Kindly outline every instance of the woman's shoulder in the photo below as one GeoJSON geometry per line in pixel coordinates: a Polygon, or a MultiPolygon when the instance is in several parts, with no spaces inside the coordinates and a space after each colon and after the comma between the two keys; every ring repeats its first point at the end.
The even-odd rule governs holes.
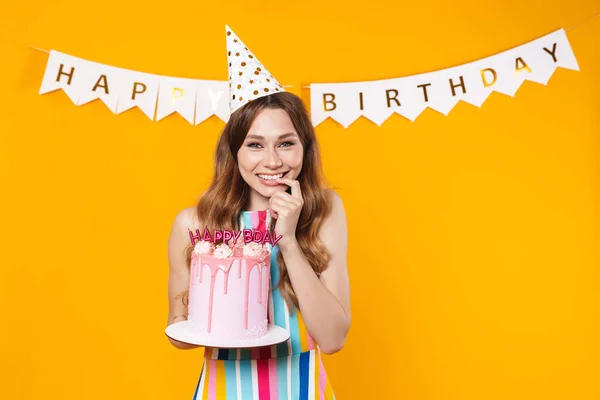
{"type": "Polygon", "coordinates": [[[328,231],[332,231],[336,227],[344,227],[346,219],[346,213],[344,205],[342,200],[339,194],[332,188],[328,188],[325,190],[326,194],[326,198],[329,205],[329,210],[326,216],[323,224],[321,225],[320,232],[321,235],[327,234],[328,231]]]}
{"type": "Polygon", "coordinates": [[[192,230],[199,229],[201,225],[197,215],[197,210],[195,206],[191,206],[193,207],[188,207],[180,210],[175,218],[175,225],[183,229],[188,229],[192,230]]]}
{"type": "Polygon", "coordinates": [[[328,188],[326,189],[325,189],[327,200],[328,201],[330,205],[332,210],[338,210],[341,208],[343,211],[343,203],[341,198],[337,192],[332,188],[328,188]]]}

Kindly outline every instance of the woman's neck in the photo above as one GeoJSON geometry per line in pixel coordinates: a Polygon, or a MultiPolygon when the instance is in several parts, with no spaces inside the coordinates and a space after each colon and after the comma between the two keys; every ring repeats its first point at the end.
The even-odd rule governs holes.
{"type": "Polygon", "coordinates": [[[251,189],[249,205],[248,206],[247,211],[256,211],[265,210],[268,208],[269,202],[269,198],[267,198],[263,196],[257,192],[255,190],[251,189]]]}

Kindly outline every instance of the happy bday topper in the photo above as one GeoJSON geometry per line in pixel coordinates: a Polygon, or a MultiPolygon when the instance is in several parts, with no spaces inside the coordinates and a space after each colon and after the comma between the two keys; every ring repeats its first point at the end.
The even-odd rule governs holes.
{"type": "Polygon", "coordinates": [[[282,237],[282,235],[277,236],[274,230],[272,235],[268,230],[263,231],[255,229],[229,230],[214,230],[214,234],[212,235],[206,226],[201,236],[200,230],[196,229],[196,235],[188,228],[190,238],[192,245],[195,245],[195,240],[202,240],[216,244],[219,240],[225,243],[233,239],[234,246],[236,244],[239,238],[243,235],[244,244],[251,242],[255,242],[263,244],[269,243],[274,247],[282,237]]]}

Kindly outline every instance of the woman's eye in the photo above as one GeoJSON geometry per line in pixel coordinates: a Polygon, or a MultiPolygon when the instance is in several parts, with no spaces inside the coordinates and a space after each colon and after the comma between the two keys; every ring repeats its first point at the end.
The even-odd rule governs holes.
{"type": "MultiPolygon", "coordinates": [[[[294,145],[295,143],[290,141],[286,141],[281,144],[282,147],[289,147],[294,145]]],[[[247,146],[253,148],[258,148],[262,146],[258,143],[256,142],[252,142],[247,145],[247,146]]]]}

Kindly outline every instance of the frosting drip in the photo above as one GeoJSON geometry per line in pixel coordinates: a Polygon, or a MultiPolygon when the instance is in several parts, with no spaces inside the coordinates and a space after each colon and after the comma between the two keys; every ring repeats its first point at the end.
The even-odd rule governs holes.
{"type": "MultiPolygon", "coordinates": [[[[204,267],[209,268],[210,272],[210,286],[208,310],[208,333],[211,332],[212,324],[213,304],[216,278],[219,271],[222,271],[224,278],[223,294],[227,294],[229,274],[235,260],[239,260],[238,279],[242,279],[242,270],[245,270],[244,278],[245,282],[244,305],[244,329],[248,330],[248,316],[250,289],[250,274],[254,268],[258,268],[259,279],[258,294],[258,303],[263,304],[266,314],[268,303],[268,298],[263,300],[263,274],[267,272],[267,279],[269,273],[268,266],[265,260],[268,259],[269,252],[264,250],[261,245],[261,257],[251,257],[241,258],[243,249],[233,249],[233,256],[222,259],[215,258],[216,254],[212,256],[204,257],[200,253],[195,253],[191,256],[194,262],[194,269],[192,273],[193,278],[190,284],[192,286],[203,281],[202,272],[204,267]]],[[[226,254],[228,249],[223,248],[222,252],[226,254]]],[[[260,328],[255,332],[261,332],[260,328]]]]}

